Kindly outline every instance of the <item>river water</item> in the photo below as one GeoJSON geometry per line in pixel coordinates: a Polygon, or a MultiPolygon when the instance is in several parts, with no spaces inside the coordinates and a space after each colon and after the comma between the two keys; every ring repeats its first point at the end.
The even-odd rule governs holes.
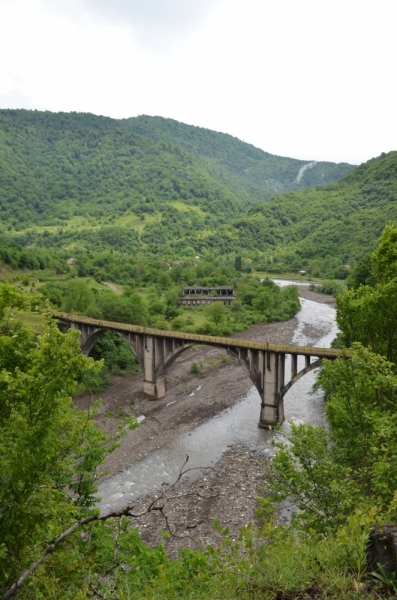
{"type": "MultiPolygon", "coordinates": [[[[108,479],[99,485],[98,496],[102,499],[99,506],[102,513],[118,509],[161,486],[164,481],[171,482],[176,479],[187,455],[189,455],[189,468],[213,466],[229,446],[239,444],[272,455],[271,433],[258,427],[260,408],[260,397],[254,385],[248,393],[236,404],[190,432],[183,434],[147,455],[143,460],[136,463],[122,472],[108,479]]],[[[296,316],[299,321],[291,344],[321,347],[329,347],[338,330],[335,321],[335,309],[329,306],[301,298],[301,310],[296,316]]],[[[284,398],[286,421],[281,428],[288,431],[289,421],[319,424],[324,420],[324,401],[321,393],[310,394],[317,373],[313,371],[303,377],[294,384],[284,398]]],[[[290,357],[287,356],[285,373],[290,374],[290,357]]],[[[304,357],[299,357],[303,364],[298,364],[298,370],[304,367],[304,357]]],[[[199,473],[195,471],[189,478],[198,477],[199,473]]],[[[279,282],[281,286],[294,282],[279,282]]]]}

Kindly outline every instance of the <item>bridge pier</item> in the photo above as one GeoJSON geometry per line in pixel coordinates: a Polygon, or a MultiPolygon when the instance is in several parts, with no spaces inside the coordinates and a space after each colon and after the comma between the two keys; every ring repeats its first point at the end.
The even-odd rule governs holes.
{"type": "Polygon", "coordinates": [[[154,382],[146,380],[143,381],[143,391],[149,398],[155,399],[159,399],[165,396],[166,394],[165,378],[161,378],[163,379],[158,379],[154,382]]]}
{"type": "Polygon", "coordinates": [[[158,399],[164,397],[166,393],[165,379],[164,375],[159,376],[158,371],[160,364],[164,364],[164,345],[162,340],[155,336],[145,335],[144,338],[143,365],[144,377],[143,388],[143,392],[153,399],[158,399]]]}
{"type": "Polygon", "coordinates": [[[266,351],[263,355],[262,375],[261,396],[262,398],[259,423],[259,427],[268,429],[284,422],[284,412],[283,397],[281,393],[284,386],[285,372],[285,353],[266,351]]]}

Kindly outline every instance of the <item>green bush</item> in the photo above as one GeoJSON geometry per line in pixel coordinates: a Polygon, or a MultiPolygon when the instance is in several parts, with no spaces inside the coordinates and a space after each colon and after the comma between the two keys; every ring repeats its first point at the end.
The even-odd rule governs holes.
{"type": "Polygon", "coordinates": [[[124,375],[139,372],[139,367],[135,355],[124,340],[116,333],[112,331],[105,331],[101,337],[96,342],[90,354],[96,360],[104,359],[105,363],[105,370],[106,370],[118,375],[124,375]]]}
{"type": "Polygon", "coordinates": [[[171,326],[173,330],[179,331],[184,329],[185,323],[184,319],[182,317],[178,316],[171,321],[171,326]]]}
{"type": "Polygon", "coordinates": [[[195,362],[192,362],[191,366],[190,371],[192,374],[196,374],[200,371],[201,365],[195,362]]]}
{"type": "Polygon", "coordinates": [[[312,284],[309,286],[309,290],[318,293],[335,296],[342,290],[343,290],[343,286],[339,284],[326,284],[321,285],[312,284]]]}
{"type": "Polygon", "coordinates": [[[111,381],[108,375],[106,365],[97,373],[91,373],[89,372],[85,374],[82,380],[83,387],[84,391],[83,393],[87,392],[91,393],[96,394],[100,393],[109,387],[111,383],[111,381]]]}

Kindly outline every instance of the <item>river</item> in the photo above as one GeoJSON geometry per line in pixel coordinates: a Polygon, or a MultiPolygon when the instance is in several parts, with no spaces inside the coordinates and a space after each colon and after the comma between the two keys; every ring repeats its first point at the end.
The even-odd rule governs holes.
{"type": "MultiPolygon", "coordinates": [[[[212,466],[217,462],[228,447],[241,443],[249,449],[258,450],[270,455],[273,451],[270,433],[258,427],[260,404],[260,396],[253,385],[248,393],[238,402],[230,408],[188,433],[183,434],[150,453],[142,460],[100,484],[98,494],[102,499],[99,506],[102,513],[118,509],[161,486],[164,481],[174,481],[188,453],[190,466],[212,466]]],[[[298,322],[292,342],[295,345],[308,345],[320,347],[329,347],[337,332],[334,308],[328,305],[301,298],[301,311],[296,315],[298,322]]],[[[293,385],[284,398],[286,421],[282,426],[285,431],[289,426],[288,420],[318,424],[324,419],[324,406],[322,393],[310,394],[316,376],[315,372],[310,372],[293,385]]],[[[290,365],[287,357],[285,373],[289,373],[290,365]]],[[[280,282],[279,285],[286,285],[293,282],[280,282]]]]}

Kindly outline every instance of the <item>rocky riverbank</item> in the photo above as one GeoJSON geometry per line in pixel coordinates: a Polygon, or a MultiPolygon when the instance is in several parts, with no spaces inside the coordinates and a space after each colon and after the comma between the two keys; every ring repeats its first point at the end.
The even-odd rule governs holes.
{"type": "MultiPolygon", "coordinates": [[[[258,495],[264,493],[262,489],[266,482],[263,454],[238,445],[227,450],[214,468],[206,469],[201,477],[193,483],[178,483],[165,497],[169,496],[174,499],[166,502],[162,499],[158,502],[158,506],[164,506],[163,511],[167,518],[171,535],[167,538],[160,537],[160,533],[168,528],[163,514],[156,510],[134,521],[140,530],[142,538],[147,545],[155,546],[162,540],[171,558],[175,558],[181,548],[188,547],[192,549],[209,545],[216,545],[224,538],[213,525],[216,519],[223,529],[229,529],[228,535],[232,541],[237,540],[240,529],[250,523],[259,525],[256,513],[258,495]]],[[[134,505],[134,512],[144,509],[158,496],[158,492],[139,499],[134,505]]]]}

